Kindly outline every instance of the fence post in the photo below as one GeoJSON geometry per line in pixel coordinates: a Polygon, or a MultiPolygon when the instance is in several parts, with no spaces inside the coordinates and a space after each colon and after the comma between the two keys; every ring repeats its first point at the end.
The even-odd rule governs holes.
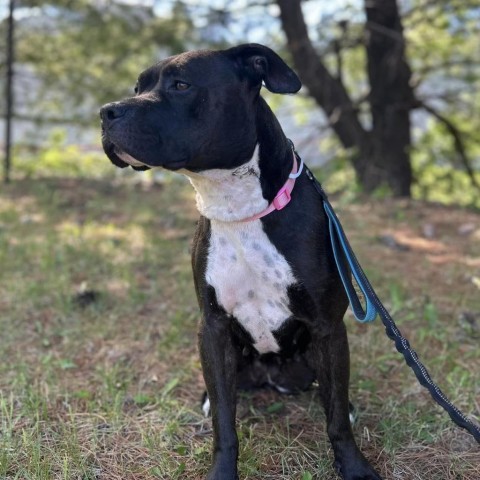
{"type": "Polygon", "coordinates": [[[11,162],[12,124],[14,97],[13,99],[13,75],[14,53],[14,20],[13,16],[15,5],[14,6],[15,0],[10,0],[9,5],[9,14],[7,28],[7,56],[6,61],[7,65],[6,80],[6,104],[5,127],[5,148],[4,171],[4,182],[6,183],[10,182],[11,162]]]}

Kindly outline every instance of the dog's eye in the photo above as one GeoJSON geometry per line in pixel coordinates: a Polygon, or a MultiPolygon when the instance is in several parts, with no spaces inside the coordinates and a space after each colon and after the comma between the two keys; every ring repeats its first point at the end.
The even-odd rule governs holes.
{"type": "Polygon", "coordinates": [[[180,81],[175,81],[174,85],[174,89],[180,91],[184,91],[190,88],[190,84],[180,81]]]}
{"type": "Polygon", "coordinates": [[[135,85],[134,90],[135,94],[138,94],[139,88],[138,89],[138,85],[139,84],[135,85]]]}

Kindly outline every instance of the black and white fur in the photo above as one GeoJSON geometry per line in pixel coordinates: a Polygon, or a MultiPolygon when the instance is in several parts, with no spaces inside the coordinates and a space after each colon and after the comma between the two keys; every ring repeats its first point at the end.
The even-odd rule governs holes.
{"type": "Polygon", "coordinates": [[[197,193],[197,206],[201,215],[193,242],[192,262],[196,291],[202,316],[199,328],[199,351],[212,414],[214,437],[213,464],[207,478],[211,480],[237,480],[238,441],[235,429],[236,389],[270,384],[281,391],[291,392],[306,389],[317,379],[327,421],[327,431],[333,447],[336,468],[345,480],[376,480],[381,479],[359,450],[354,440],[349,419],[349,352],[343,316],[348,302],[335,266],[328,236],[328,227],[320,198],[304,174],[297,179],[290,205],[260,219],[246,222],[242,220],[262,211],[272,200],[291,172],[293,159],[291,148],[276,118],[260,95],[262,83],[273,93],[295,93],[302,86],[296,75],[272,50],[258,44],[248,44],[221,51],[194,51],[168,58],[140,73],[136,96],[104,106],[101,111],[104,150],[114,164],[121,167],[132,166],[136,169],[159,167],[177,171],[188,176],[197,193]]]}
{"type": "Polygon", "coordinates": [[[279,345],[273,334],[293,315],[289,309],[288,288],[297,282],[289,264],[265,233],[260,219],[245,222],[240,220],[253,216],[269,205],[263,197],[260,181],[260,169],[258,163],[258,148],[256,148],[252,159],[240,167],[233,169],[216,169],[198,173],[184,172],[189,178],[197,193],[197,208],[202,215],[210,220],[210,236],[205,276],[208,284],[215,289],[218,304],[250,334],[255,350],[261,354],[279,352],[279,345]]]}

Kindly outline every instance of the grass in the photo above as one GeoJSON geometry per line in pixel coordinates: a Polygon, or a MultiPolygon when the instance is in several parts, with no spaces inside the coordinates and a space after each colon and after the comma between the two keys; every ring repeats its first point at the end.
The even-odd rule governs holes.
{"type": "MultiPolygon", "coordinates": [[[[19,181],[1,189],[0,206],[0,479],[203,479],[209,468],[212,423],[199,410],[203,385],[196,345],[197,306],[191,277],[189,247],[197,215],[189,185],[167,178],[164,184],[141,185],[120,181],[65,179],[19,181]]],[[[479,417],[480,376],[479,323],[480,216],[472,212],[420,203],[385,201],[342,203],[339,211],[353,244],[374,285],[442,388],[461,409],[479,417]],[[381,242],[386,234],[409,250],[396,251],[381,242]],[[426,223],[435,226],[435,237],[426,239],[422,232],[426,223]],[[474,227],[468,236],[457,231],[468,223],[474,227]]],[[[418,384],[378,325],[358,325],[347,315],[352,357],[351,395],[361,414],[354,433],[364,452],[387,479],[477,480],[480,476],[480,452],[472,438],[455,428],[418,384]]],[[[242,479],[335,479],[323,415],[314,389],[294,398],[267,391],[239,395],[240,474],[242,479]]]]}

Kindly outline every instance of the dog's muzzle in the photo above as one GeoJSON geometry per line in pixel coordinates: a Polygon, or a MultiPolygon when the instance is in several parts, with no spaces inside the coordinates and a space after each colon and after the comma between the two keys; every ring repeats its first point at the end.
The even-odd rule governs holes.
{"type": "Polygon", "coordinates": [[[114,164],[120,166],[115,157],[116,157],[126,164],[131,166],[138,170],[143,170],[149,168],[147,165],[141,162],[126,152],[113,141],[110,134],[116,123],[127,115],[128,106],[119,102],[113,102],[103,106],[99,112],[101,120],[102,136],[102,140],[105,151],[114,164]]]}
{"type": "Polygon", "coordinates": [[[127,109],[127,107],[119,102],[113,102],[103,106],[100,110],[100,116],[102,123],[102,128],[107,128],[117,120],[125,116],[127,109]]]}

